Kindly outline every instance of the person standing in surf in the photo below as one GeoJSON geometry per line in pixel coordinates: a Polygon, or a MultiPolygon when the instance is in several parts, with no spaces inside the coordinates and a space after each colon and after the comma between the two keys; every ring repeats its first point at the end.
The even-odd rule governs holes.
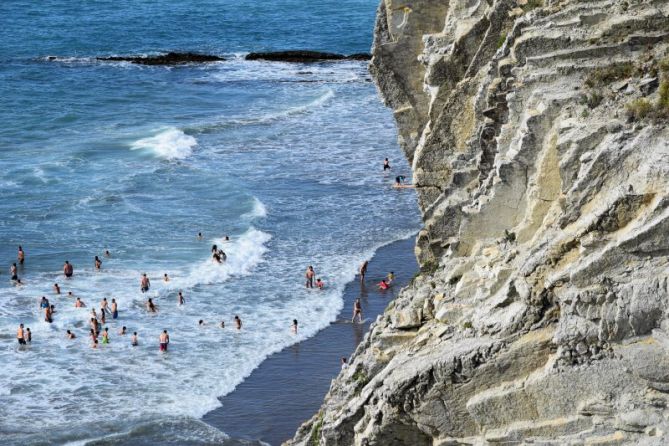
{"type": "Polygon", "coordinates": [[[13,263],[10,268],[10,272],[11,278],[12,281],[17,282],[18,280],[17,267],[16,263],[13,263]]]}
{"type": "Polygon", "coordinates": [[[102,263],[98,256],[95,256],[94,261],[94,265],[96,270],[101,270],[102,263]]]}
{"type": "Polygon", "coordinates": [[[20,324],[18,329],[17,332],[17,340],[19,345],[26,345],[25,337],[24,326],[23,324],[20,324]]]}
{"type": "Polygon", "coordinates": [[[19,264],[22,265],[24,264],[25,258],[25,253],[21,245],[19,245],[18,248],[17,259],[19,264]]]}
{"type": "Polygon", "coordinates": [[[360,278],[361,282],[364,281],[365,276],[367,271],[368,265],[368,261],[364,261],[361,265],[359,269],[360,278]]]}
{"type": "Polygon", "coordinates": [[[242,322],[238,315],[235,315],[234,320],[235,321],[237,330],[241,330],[242,326],[242,322]]]}
{"type": "Polygon", "coordinates": [[[143,273],[143,274],[140,281],[140,288],[142,293],[148,292],[150,288],[150,281],[146,273],[143,273]]]}
{"type": "Polygon", "coordinates": [[[154,303],[153,303],[151,298],[150,297],[146,303],[147,312],[148,311],[154,313],[158,312],[157,311],[157,308],[154,303]]]}
{"type": "Polygon", "coordinates": [[[73,275],[73,265],[69,263],[70,262],[66,260],[64,265],[63,268],[63,272],[66,278],[71,278],[73,275]]]}
{"type": "Polygon", "coordinates": [[[58,283],[54,283],[53,288],[55,294],[60,295],[61,293],[60,287],[59,287],[58,283]]]}
{"type": "Polygon", "coordinates": [[[167,332],[167,330],[163,330],[159,337],[159,343],[160,345],[159,350],[162,352],[166,352],[170,341],[169,336],[167,332]]]}
{"type": "Polygon", "coordinates": [[[357,298],[355,302],[354,302],[352,322],[355,322],[356,316],[358,319],[358,323],[362,323],[362,310],[360,298],[357,298]]]}
{"type": "Polygon", "coordinates": [[[118,307],[117,303],[114,298],[112,298],[111,307],[112,319],[117,319],[118,317],[118,307]]]}
{"type": "Polygon", "coordinates": [[[293,319],[293,323],[291,329],[294,334],[297,334],[298,330],[298,323],[297,319],[293,319]]]}
{"type": "Polygon", "coordinates": [[[391,167],[389,163],[389,159],[387,158],[384,159],[383,168],[384,173],[387,170],[391,170],[391,167]]]}
{"type": "Polygon", "coordinates": [[[185,303],[185,299],[181,291],[179,291],[178,294],[178,305],[184,305],[185,303]]]}
{"type": "Polygon", "coordinates": [[[138,346],[138,339],[137,332],[133,332],[133,334],[131,337],[131,346],[138,346]]]}
{"type": "Polygon", "coordinates": [[[314,281],[315,273],[313,268],[314,267],[310,265],[307,269],[305,274],[306,282],[306,288],[313,288],[314,286],[314,281]]]}

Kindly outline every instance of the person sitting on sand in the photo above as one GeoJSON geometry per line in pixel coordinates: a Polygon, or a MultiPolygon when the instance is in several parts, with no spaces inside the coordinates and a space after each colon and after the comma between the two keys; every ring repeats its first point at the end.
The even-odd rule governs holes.
{"type": "Polygon", "coordinates": [[[77,296],[75,304],[75,308],[81,308],[86,307],[85,303],[78,297],[77,296]]]}
{"type": "Polygon", "coordinates": [[[160,351],[162,352],[166,352],[168,347],[169,341],[170,343],[169,336],[167,330],[163,330],[159,337],[160,351]]]}
{"type": "Polygon", "coordinates": [[[66,278],[71,278],[73,275],[73,265],[69,263],[70,262],[66,260],[64,265],[63,268],[63,272],[66,278]]]}
{"type": "Polygon", "coordinates": [[[293,319],[293,323],[292,324],[291,329],[294,334],[297,334],[298,330],[298,323],[297,319],[293,319]]]}
{"type": "Polygon", "coordinates": [[[95,256],[94,261],[94,265],[96,270],[101,270],[102,263],[98,256],[95,256]]]}
{"type": "Polygon", "coordinates": [[[154,313],[158,312],[157,311],[157,308],[152,301],[152,300],[150,297],[146,303],[146,307],[147,311],[154,313]]]}
{"type": "Polygon", "coordinates": [[[150,288],[150,281],[146,273],[143,273],[143,274],[140,280],[140,289],[142,293],[148,292],[150,288]]]}
{"type": "Polygon", "coordinates": [[[59,287],[58,283],[54,283],[53,288],[55,294],[60,295],[61,293],[60,287],[59,287]]]}
{"type": "Polygon", "coordinates": [[[242,326],[242,322],[238,315],[235,315],[234,319],[235,321],[237,330],[241,330],[242,326]]]}
{"type": "Polygon", "coordinates": [[[382,281],[377,284],[380,290],[385,290],[389,289],[389,285],[386,280],[387,279],[382,279],[382,281]]]}
{"type": "Polygon", "coordinates": [[[170,280],[167,273],[165,273],[163,279],[164,282],[166,283],[170,281],[170,280]]]}
{"type": "Polygon", "coordinates": [[[357,316],[358,322],[361,323],[363,319],[362,318],[362,310],[360,298],[357,298],[355,302],[354,303],[353,313],[352,322],[354,322],[357,316]]]}
{"type": "Polygon", "coordinates": [[[25,253],[21,245],[19,245],[18,248],[17,259],[19,264],[22,265],[24,264],[25,258],[25,253]]]}
{"type": "Polygon", "coordinates": [[[69,330],[68,329],[66,333],[67,339],[71,340],[76,338],[76,335],[69,330]]]}
{"type": "Polygon", "coordinates": [[[316,287],[320,290],[322,290],[324,287],[324,282],[319,278],[317,278],[316,283],[316,287]]]}

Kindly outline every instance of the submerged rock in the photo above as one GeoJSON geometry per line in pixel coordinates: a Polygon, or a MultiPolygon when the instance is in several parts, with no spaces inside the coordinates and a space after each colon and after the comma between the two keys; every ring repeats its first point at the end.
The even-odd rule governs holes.
{"type": "Polygon", "coordinates": [[[291,50],[289,51],[263,52],[253,52],[248,54],[245,58],[247,60],[261,60],[300,63],[305,63],[327,61],[350,60],[370,60],[372,55],[360,53],[353,54],[349,56],[335,53],[300,50],[291,50]]]}
{"type": "Polygon", "coordinates": [[[225,59],[219,56],[193,53],[186,53],[170,52],[162,55],[142,56],[121,56],[99,57],[95,59],[102,61],[124,61],[144,65],[174,65],[196,63],[202,63],[224,61],[225,59]]]}

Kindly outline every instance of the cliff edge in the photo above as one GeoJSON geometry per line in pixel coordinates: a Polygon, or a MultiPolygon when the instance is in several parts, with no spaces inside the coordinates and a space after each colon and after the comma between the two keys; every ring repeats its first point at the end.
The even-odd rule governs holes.
{"type": "Polygon", "coordinates": [[[586,1],[514,0],[383,0],[378,11],[371,70],[386,104],[394,110],[402,149],[411,161],[424,224],[415,248],[423,271],[386,310],[353,355],[351,365],[335,379],[319,413],[301,427],[289,445],[442,445],[527,444],[558,445],[669,444],[669,48],[669,0],[586,1]]]}

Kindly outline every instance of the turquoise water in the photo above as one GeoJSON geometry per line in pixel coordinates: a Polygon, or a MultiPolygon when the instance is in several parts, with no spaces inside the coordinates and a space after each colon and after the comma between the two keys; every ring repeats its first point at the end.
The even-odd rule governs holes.
{"type": "Polygon", "coordinates": [[[177,444],[218,442],[223,436],[196,421],[220,404],[217,397],[229,392],[271,353],[316,333],[335,318],[342,306],[342,292],[360,262],[384,244],[415,232],[420,225],[413,192],[391,190],[392,177],[381,174],[382,158],[390,157],[394,174],[410,170],[398,151],[391,114],[379,101],[363,61],[307,65],[243,61],[244,52],[301,48],[348,53],[369,51],[376,2],[364,0],[324,1],[78,2],[77,1],[7,1],[0,3],[0,234],[0,365],[0,444],[84,442],[96,438],[115,445],[113,434],[162,431],[179,432],[177,444]],[[94,61],[96,56],[149,54],[173,50],[221,54],[226,62],[180,67],[150,67],[94,61]],[[120,319],[108,322],[112,342],[95,351],[88,346],[88,310],[105,297],[119,301],[120,319]],[[25,286],[13,287],[7,271],[21,243],[28,259],[18,273],[25,286]],[[328,285],[323,293],[303,289],[303,272],[310,263],[328,285]],[[33,344],[20,350],[13,336],[20,321],[32,329],[33,344]],[[57,308],[53,324],[44,322],[37,302],[45,294],[57,308]],[[89,309],[75,309],[71,298],[51,292],[54,281],[86,302],[89,309]],[[164,328],[170,331],[172,343],[168,354],[157,352],[157,336],[164,328]],[[229,255],[225,265],[213,264],[208,253],[215,242],[229,255]],[[134,348],[117,331],[123,325],[139,333],[140,347],[134,348]],[[148,296],[139,293],[139,276],[145,271],[154,282],[148,296]],[[75,265],[75,278],[67,280],[59,273],[66,259],[75,265]],[[160,308],[156,316],[144,312],[142,303],[151,296],[160,308]],[[93,269],[93,257],[111,251],[100,272],[93,269]],[[241,333],[231,329],[235,313],[245,322],[241,333]],[[301,333],[295,337],[289,330],[292,318],[300,320],[301,333]],[[185,293],[186,306],[176,306],[177,291],[185,293]],[[64,338],[67,328],[78,334],[73,342],[64,338]],[[160,280],[165,272],[173,279],[166,284],[160,280]],[[225,319],[226,329],[215,326],[225,319]],[[198,329],[199,318],[208,324],[198,329]]]}

